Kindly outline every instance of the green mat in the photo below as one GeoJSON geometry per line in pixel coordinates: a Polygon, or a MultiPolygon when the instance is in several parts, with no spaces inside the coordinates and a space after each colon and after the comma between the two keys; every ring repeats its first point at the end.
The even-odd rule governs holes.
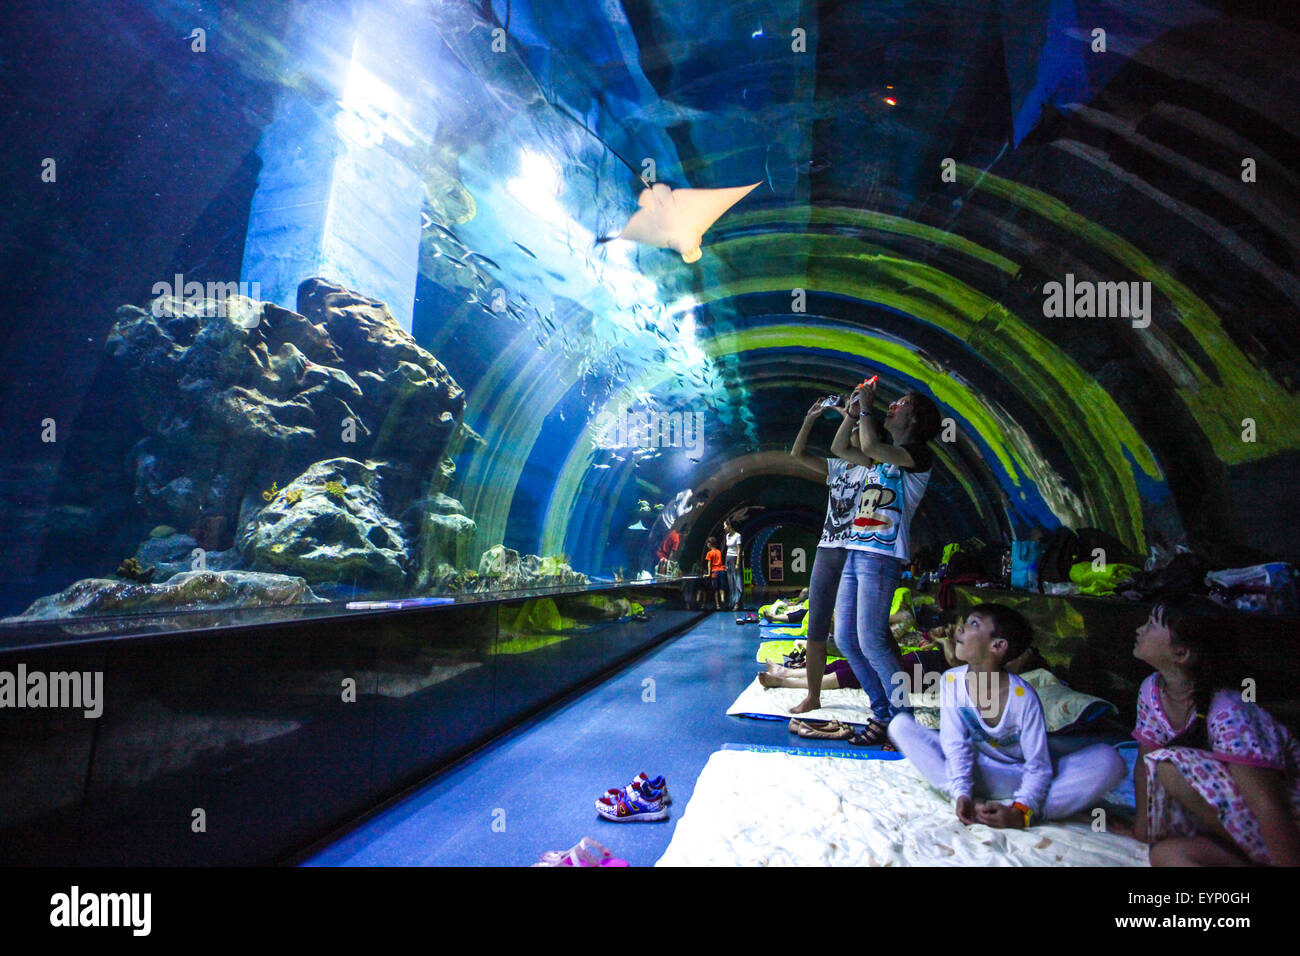
{"type": "MultiPolygon", "coordinates": [[[[784,656],[793,652],[795,648],[796,640],[771,640],[760,643],[756,658],[759,663],[782,663],[784,656]]],[[[841,656],[828,655],[827,663],[843,660],[841,656]]]]}

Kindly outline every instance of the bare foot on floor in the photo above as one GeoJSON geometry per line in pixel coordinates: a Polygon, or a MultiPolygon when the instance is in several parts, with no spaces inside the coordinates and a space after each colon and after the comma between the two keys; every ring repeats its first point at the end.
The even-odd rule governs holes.
{"type": "Polygon", "coordinates": [[[820,709],[820,702],[819,697],[814,698],[810,695],[802,701],[790,708],[790,713],[795,714],[805,713],[820,709]]]}

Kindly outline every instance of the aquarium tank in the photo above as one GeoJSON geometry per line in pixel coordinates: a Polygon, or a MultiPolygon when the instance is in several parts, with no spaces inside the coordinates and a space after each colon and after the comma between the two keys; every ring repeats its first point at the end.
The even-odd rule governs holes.
{"type": "MultiPolygon", "coordinates": [[[[9,292],[0,377],[0,613],[10,623],[170,612],[571,590],[690,577],[725,519],[741,531],[751,586],[804,584],[826,506],[825,481],[789,453],[810,406],[878,375],[880,406],[913,391],[933,399],[943,415],[932,480],[912,526],[916,554],[937,557],[951,541],[998,549],[1060,527],[1098,529],[1135,560],[1181,547],[1214,556],[1216,568],[1297,558],[1300,319],[1296,15],[1225,0],[1046,3],[1026,0],[745,0],[708,4],[660,0],[155,0],[89,5],[57,0],[8,14],[0,35],[4,175],[3,274],[9,292]]],[[[809,452],[829,455],[835,413],[810,432],[809,452]]]]}

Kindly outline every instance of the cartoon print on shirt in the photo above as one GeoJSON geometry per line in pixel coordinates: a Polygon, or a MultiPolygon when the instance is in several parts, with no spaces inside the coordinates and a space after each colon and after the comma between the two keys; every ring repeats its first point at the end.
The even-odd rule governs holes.
{"type": "Polygon", "coordinates": [[[899,495],[893,490],[869,479],[860,497],[858,510],[853,522],[856,540],[868,540],[873,539],[884,544],[892,544],[902,512],[895,504],[899,495]]]}
{"type": "Polygon", "coordinates": [[[976,741],[987,742],[990,746],[1000,749],[1006,749],[1014,746],[1020,742],[1020,736],[1018,729],[1012,730],[996,737],[983,723],[977,710],[972,707],[958,707],[956,709],[963,723],[976,741]]]}
{"type": "Polygon", "coordinates": [[[824,526],[822,543],[836,542],[848,537],[853,527],[853,522],[858,503],[858,497],[862,489],[860,473],[860,469],[842,466],[835,467],[831,480],[827,516],[824,526]]]}

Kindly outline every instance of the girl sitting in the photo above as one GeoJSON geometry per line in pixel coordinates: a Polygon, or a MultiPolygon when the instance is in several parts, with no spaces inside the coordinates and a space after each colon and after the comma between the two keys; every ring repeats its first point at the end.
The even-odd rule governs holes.
{"type": "Polygon", "coordinates": [[[1300,743],[1259,705],[1243,700],[1242,685],[1227,678],[1219,648],[1224,624],[1217,612],[1186,603],[1164,602],[1156,604],[1145,624],[1137,630],[1134,655],[1157,669],[1140,687],[1134,738],[1139,742],[1139,760],[1135,769],[1136,817],[1134,836],[1150,844],[1150,862],[1155,866],[1192,865],[1300,865],[1300,743]]]}

